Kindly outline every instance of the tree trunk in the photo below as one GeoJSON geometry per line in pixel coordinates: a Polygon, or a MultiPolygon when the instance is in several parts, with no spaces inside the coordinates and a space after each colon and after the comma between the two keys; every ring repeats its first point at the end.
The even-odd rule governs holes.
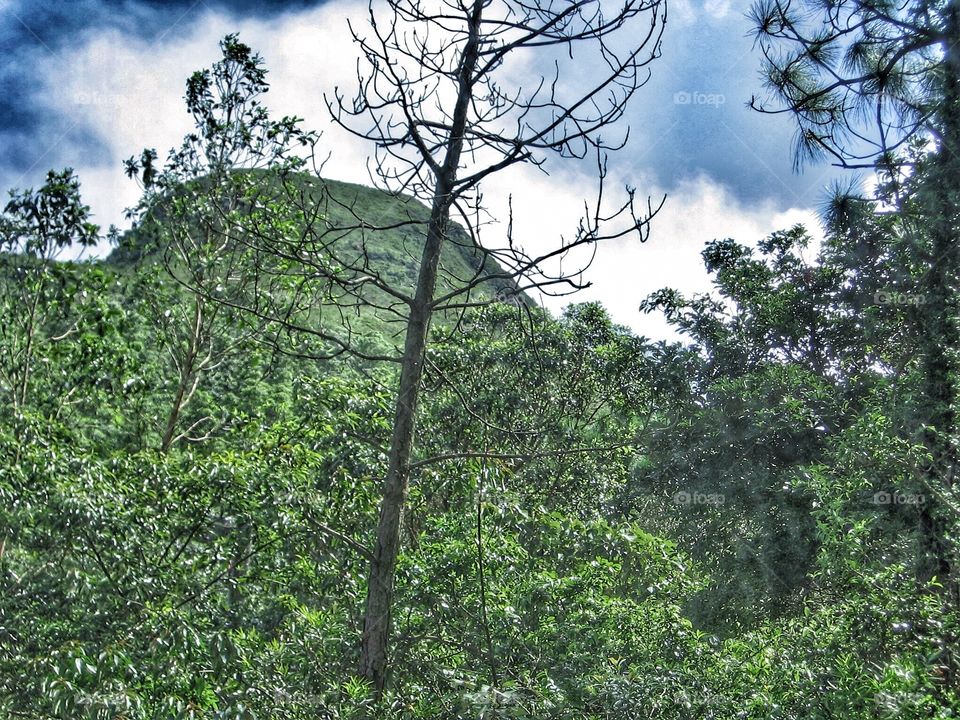
{"type": "Polygon", "coordinates": [[[379,697],[386,683],[391,614],[402,517],[407,495],[422,371],[440,257],[447,230],[454,186],[456,182],[470,102],[473,92],[472,78],[477,65],[482,0],[475,0],[469,21],[469,36],[458,68],[458,91],[444,161],[437,178],[414,299],[410,307],[386,477],[384,481],[375,550],[370,564],[361,648],[360,674],[369,680],[379,697]]]}
{"type": "Polygon", "coordinates": [[[194,315],[193,324],[186,354],[181,364],[177,389],[172,406],[169,412],[164,432],[161,441],[160,452],[164,453],[168,452],[173,442],[180,415],[187,400],[188,389],[194,380],[196,358],[199,352],[203,322],[203,307],[199,299],[194,298],[194,315]]]}
{"type": "Polygon", "coordinates": [[[163,436],[161,440],[160,453],[167,453],[172,444],[179,417],[187,387],[188,378],[181,374],[174,400],[168,416],[163,436]]]}

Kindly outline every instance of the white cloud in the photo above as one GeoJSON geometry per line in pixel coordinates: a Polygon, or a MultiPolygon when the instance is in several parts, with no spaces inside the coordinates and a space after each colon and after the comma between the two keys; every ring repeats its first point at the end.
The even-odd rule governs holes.
{"type": "Polygon", "coordinates": [[[705,15],[710,18],[720,20],[730,14],[732,6],[732,0],[670,0],[669,7],[670,21],[685,25],[702,21],[705,15]]]}
{"type": "Polygon", "coordinates": [[[697,17],[697,12],[694,6],[693,0],[673,0],[669,6],[669,21],[677,21],[682,24],[686,24],[694,22],[697,17]]]}
{"type": "MultiPolygon", "coordinates": [[[[635,236],[599,244],[593,263],[585,277],[593,286],[569,298],[545,298],[545,305],[557,313],[568,303],[595,300],[603,303],[615,321],[653,338],[676,337],[661,317],[640,315],[638,308],[642,298],[663,287],[673,287],[687,294],[710,291],[710,281],[699,255],[707,241],[729,237],[751,246],[773,231],[804,223],[819,245],[821,233],[815,212],[807,208],[779,209],[772,200],[747,207],[737,200],[732,191],[705,175],[686,180],[671,188],[659,188],[648,179],[632,178],[639,201],[649,195],[656,201],[665,193],[668,197],[663,209],[654,219],[649,240],[641,244],[635,236]]],[[[503,186],[511,188],[514,198],[514,231],[532,250],[551,246],[561,234],[571,235],[583,210],[583,198],[591,192],[591,179],[563,173],[553,180],[536,175],[530,168],[521,168],[503,186]]],[[[491,205],[504,207],[503,192],[487,194],[491,205]]],[[[615,196],[617,189],[616,181],[611,179],[605,192],[615,196]]]]}
{"type": "Polygon", "coordinates": [[[732,0],[705,0],[704,5],[704,10],[710,15],[718,19],[721,19],[729,13],[731,8],[732,0]]]}

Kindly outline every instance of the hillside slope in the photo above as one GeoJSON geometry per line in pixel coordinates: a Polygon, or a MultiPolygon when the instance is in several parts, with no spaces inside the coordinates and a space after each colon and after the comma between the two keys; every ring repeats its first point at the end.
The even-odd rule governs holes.
{"type": "MultiPolygon", "coordinates": [[[[424,234],[430,210],[418,200],[404,195],[395,195],[362,185],[318,178],[299,173],[289,187],[296,192],[302,191],[304,197],[320,203],[325,226],[329,228],[352,228],[337,242],[342,254],[358,253],[363,241],[372,268],[384,279],[399,288],[410,291],[414,288],[419,268],[424,234]]],[[[461,225],[454,223],[442,255],[438,283],[438,293],[448,290],[478,274],[491,275],[503,272],[494,259],[484,256],[461,225]]],[[[136,227],[124,235],[118,246],[107,259],[108,263],[123,267],[130,266],[153,253],[153,238],[136,227]]],[[[500,289],[513,289],[512,283],[499,279],[481,285],[477,292],[481,298],[493,298],[500,289]]]]}

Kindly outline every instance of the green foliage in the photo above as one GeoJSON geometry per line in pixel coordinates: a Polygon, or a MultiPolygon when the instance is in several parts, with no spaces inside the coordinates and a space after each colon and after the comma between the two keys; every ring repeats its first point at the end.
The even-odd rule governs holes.
{"type": "MultiPolygon", "coordinates": [[[[299,175],[289,145],[313,142],[292,117],[273,123],[257,99],[267,88],[259,57],[230,35],[219,64],[190,78],[186,100],[198,128],[160,169],[151,150],[129,165],[147,189],[139,224],[107,262],[55,262],[56,253],[98,241],[71,170],[51,174],[40,192],[13,193],[0,230],[0,716],[33,720],[249,720],[469,718],[799,720],[955,717],[960,703],[954,657],[960,618],[948,592],[954,579],[921,575],[932,505],[954,543],[960,506],[951,487],[929,481],[934,455],[917,428],[925,414],[919,353],[932,309],[882,299],[908,293],[927,267],[928,238],[910,230],[923,220],[924,203],[906,202],[895,218],[864,201],[838,196],[830,206],[827,241],[812,262],[804,228],[776,232],[752,248],[727,239],[708,244],[703,256],[717,293],[688,298],[666,288],[644,302],[643,309],[661,311],[691,341],[684,347],[638,339],[595,304],[574,305],[555,320],[524,298],[441,310],[431,330],[394,607],[391,679],[381,701],[356,673],[365,588],[393,424],[395,369],[361,358],[317,362],[314,345],[284,344],[284,323],[252,321],[236,307],[265,293],[258,271],[284,278],[274,289],[283,300],[305,272],[301,257],[274,258],[272,266],[230,231],[301,233],[310,214],[347,234],[400,285],[411,282],[426,209],[409,199],[299,175]],[[287,205],[290,192],[318,193],[318,204],[287,205]]],[[[388,317],[362,312],[354,325],[371,357],[400,343],[388,317]]],[[[454,277],[482,272],[482,253],[455,230],[443,263],[454,277]]],[[[317,328],[344,317],[335,297],[304,292],[292,307],[317,328]]],[[[319,252],[308,261],[333,271],[337,260],[319,252]]]]}
{"type": "MultiPolygon", "coordinates": [[[[337,553],[341,541],[317,532],[318,526],[335,525],[345,535],[363,536],[375,509],[376,487],[371,477],[380,460],[367,447],[344,440],[340,428],[327,424],[306,432],[298,424],[248,428],[233,440],[237,450],[159,455],[149,450],[100,459],[61,443],[53,454],[38,441],[25,449],[6,442],[0,487],[5,513],[4,587],[0,621],[6,635],[0,673],[3,701],[11,711],[41,712],[52,717],[114,717],[124,703],[133,717],[159,717],[174,711],[199,717],[215,710],[238,714],[255,693],[304,692],[301,684],[249,688],[242,679],[248,664],[256,667],[297,629],[300,616],[348,619],[358,596],[362,558],[337,553]]],[[[357,428],[379,408],[344,397],[344,384],[327,381],[302,389],[305,405],[351,406],[357,428]]],[[[331,644],[323,635],[297,638],[301,664],[318,652],[312,643],[331,644]]],[[[322,655],[340,671],[350,633],[341,633],[342,643],[322,655]]],[[[313,661],[315,680],[331,676],[313,661]]]]}
{"type": "Polygon", "coordinates": [[[80,197],[80,183],[70,167],[60,171],[50,171],[43,186],[38,191],[30,190],[22,191],[12,190],[0,226],[2,233],[0,247],[1,251],[19,253],[35,258],[50,260],[60,251],[73,245],[88,246],[96,244],[99,238],[99,227],[89,221],[89,207],[82,204],[80,197]]]}

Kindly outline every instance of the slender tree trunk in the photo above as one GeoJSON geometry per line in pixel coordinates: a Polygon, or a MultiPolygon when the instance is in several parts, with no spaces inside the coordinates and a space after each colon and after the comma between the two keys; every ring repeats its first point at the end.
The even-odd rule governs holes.
{"type": "Polygon", "coordinates": [[[485,462],[482,467],[477,489],[476,522],[477,563],[479,590],[481,602],[481,621],[486,647],[491,686],[497,688],[499,684],[496,656],[493,647],[487,607],[487,591],[483,539],[483,494],[485,490],[486,470],[485,462]]]}
{"type": "MultiPolygon", "coordinates": [[[[45,274],[47,270],[46,266],[41,266],[41,275],[38,286],[34,292],[31,299],[26,328],[26,342],[23,353],[23,368],[17,387],[13,389],[13,408],[17,419],[14,426],[14,438],[16,442],[15,463],[19,463],[23,451],[25,427],[21,417],[25,410],[29,391],[36,337],[39,331],[39,306],[40,300],[46,288],[45,274]]],[[[47,262],[45,258],[42,262],[47,262]]]]}
{"type": "Polygon", "coordinates": [[[389,640],[396,565],[399,553],[401,523],[408,490],[411,456],[415,438],[416,416],[424,358],[440,257],[447,230],[454,186],[456,182],[470,102],[473,91],[472,78],[477,65],[482,0],[475,0],[469,21],[469,37],[460,60],[458,94],[452,118],[450,135],[443,164],[437,178],[414,299],[410,307],[386,477],[384,482],[376,542],[369,571],[359,673],[370,681],[379,697],[386,684],[389,640]]]}
{"type": "Polygon", "coordinates": [[[31,375],[35,340],[38,332],[38,320],[40,299],[45,290],[46,285],[43,274],[47,271],[47,267],[41,267],[41,278],[38,286],[31,300],[26,329],[26,343],[23,353],[23,370],[19,382],[19,387],[14,390],[14,409],[21,412],[26,405],[31,375]]]}
{"type": "Polygon", "coordinates": [[[183,404],[183,400],[186,392],[188,379],[185,375],[181,374],[173,404],[169,412],[165,428],[160,447],[161,452],[166,453],[172,444],[179,417],[183,404]]]}
{"type": "Polygon", "coordinates": [[[195,298],[195,306],[194,321],[186,355],[183,360],[180,370],[178,386],[171,409],[170,409],[160,447],[161,452],[166,453],[172,445],[180,415],[184,406],[188,390],[194,379],[194,367],[199,350],[200,336],[202,332],[203,316],[203,309],[200,300],[195,298]]]}

